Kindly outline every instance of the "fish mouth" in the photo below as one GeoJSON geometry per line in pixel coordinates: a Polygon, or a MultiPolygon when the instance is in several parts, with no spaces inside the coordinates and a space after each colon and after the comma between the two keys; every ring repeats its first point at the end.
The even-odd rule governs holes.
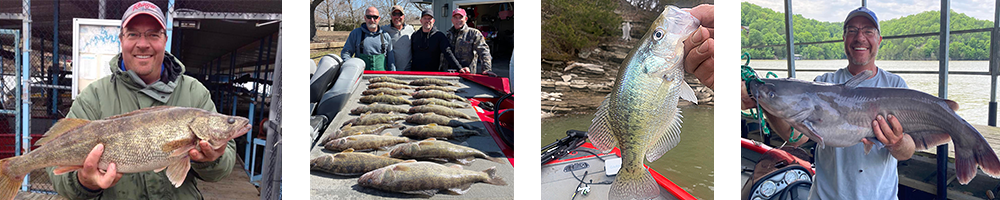
{"type": "Polygon", "coordinates": [[[242,128],[241,128],[235,132],[236,134],[230,137],[229,140],[231,140],[243,135],[250,131],[252,129],[252,125],[248,122],[244,124],[242,128]]]}

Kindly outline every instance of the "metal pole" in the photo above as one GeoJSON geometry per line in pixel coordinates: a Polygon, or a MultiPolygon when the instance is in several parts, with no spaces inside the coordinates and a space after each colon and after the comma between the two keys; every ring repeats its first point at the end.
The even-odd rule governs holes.
{"type": "MultiPolygon", "coordinates": [[[[18,94],[22,96],[21,101],[21,115],[22,119],[21,132],[22,151],[26,153],[30,152],[31,143],[30,142],[30,124],[31,112],[30,89],[30,78],[31,26],[30,0],[24,0],[22,3],[23,16],[22,23],[22,34],[24,38],[24,45],[22,46],[21,75],[20,79],[22,91],[18,94]]],[[[23,179],[21,190],[26,192],[30,176],[25,176],[24,181],[23,179]]]]}
{"type": "Polygon", "coordinates": [[[794,43],[793,24],[792,19],[793,17],[791,0],[785,0],[785,5],[786,39],[787,56],[788,72],[788,78],[795,78],[794,55],[794,43]]]}
{"type": "Polygon", "coordinates": [[[230,74],[228,84],[230,87],[228,91],[228,95],[232,96],[231,105],[230,115],[236,116],[236,107],[237,101],[236,103],[237,98],[235,94],[235,86],[233,82],[235,78],[236,57],[237,51],[234,50],[232,54],[231,53],[230,74]]]}
{"type": "Polygon", "coordinates": [[[989,111],[988,126],[996,126],[997,120],[997,107],[998,105],[996,100],[998,75],[1000,75],[1000,0],[995,1],[994,25],[991,33],[989,69],[991,76],[991,90],[989,106],[989,111]]]}
{"type": "Polygon", "coordinates": [[[867,0],[861,0],[862,4],[862,7],[867,7],[867,0]]]}
{"type": "MultiPolygon", "coordinates": [[[[275,70],[276,74],[272,89],[272,98],[269,115],[272,116],[267,124],[267,135],[264,155],[261,184],[261,200],[273,200],[280,199],[282,178],[281,174],[282,168],[281,161],[282,163],[282,146],[280,142],[282,137],[281,130],[281,110],[282,106],[281,99],[281,61],[282,53],[281,48],[277,48],[276,64],[275,70]]],[[[278,46],[281,46],[281,28],[279,24],[278,46]]]]}
{"type": "MultiPolygon", "coordinates": [[[[59,63],[59,6],[59,0],[55,0],[54,4],[53,35],[52,72],[50,72],[52,80],[52,85],[59,85],[58,76],[61,70],[61,67],[59,63]]],[[[51,102],[50,106],[51,111],[50,115],[55,115],[58,111],[58,90],[52,87],[51,94],[51,102]]]]}
{"type": "MultiPolygon", "coordinates": [[[[947,98],[948,68],[949,54],[949,39],[950,25],[949,21],[950,17],[950,9],[948,0],[941,0],[940,35],[939,56],[939,92],[938,96],[941,98],[947,98]]],[[[937,193],[938,199],[946,199],[947,195],[947,165],[949,154],[947,144],[937,146],[937,157],[937,193]]]]}
{"type": "Polygon", "coordinates": [[[166,23],[165,32],[168,37],[167,38],[165,49],[166,52],[170,52],[172,53],[171,49],[172,43],[172,34],[173,28],[172,23],[174,15],[174,10],[175,0],[169,0],[168,5],[168,12],[164,14],[166,14],[167,20],[166,18],[166,23]]]}
{"type": "MultiPolygon", "coordinates": [[[[260,110],[263,110],[264,106],[265,97],[267,96],[267,91],[269,87],[265,84],[261,84],[263,88],[261,89],[265,90],[258,94],[261,103],[259,104],[260,110]]],[[[265,58],[270,58],[271,45],[273,41],[273,37],[272,36],[268,36],[267,49],[265,56],[265,58]]],[[[264,67],[263,72],[264,70],[264,78],[262,79],[258,77],[259,80],[267,80],[268,75],[267,70],[272,63],[265,63],[263,67],[264,67]]],[[[258,119],[263,119],[263,112],[260,112],[260,117],[259,115],[258,119]]],[[[274,84],[273,82],[272,80],[272,84],[274,84]]],[[[280,52],[280,47],[279,50],[280,52]]]]}
{"type": "Polygon", "coordinates": [[[105,19],[106,7],[106,0],[100,0],[99,3],[99,19],[105,19]]]}

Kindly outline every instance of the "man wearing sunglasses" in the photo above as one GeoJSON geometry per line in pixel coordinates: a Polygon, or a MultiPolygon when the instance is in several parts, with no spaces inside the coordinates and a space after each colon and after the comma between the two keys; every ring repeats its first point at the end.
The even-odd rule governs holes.
{"type": "Polygon", "coordinates": [[[461,65],[459,69],[460,73],[481,73],[485,74],[491,71],[492,59],[489,48],[482,33],[478,30],[470,27],[466,23],[468,19],[466,11],[460,7],[453,10],[451,20],[454,26],[448,31],[451,45],[453,47],[455,56],[461,65]]]}
{"type": "Polygon", "coordinates": [[[366,63],[365,70],[386,71],[396,71],[395,58],[393,50],[393,43],[391,36],[387,32],[382,30],[378,25],[380,18],[378,10],[374,7],[368,7],[364,16],[365,23],[360,27],[352,30],[347,39],[341,53],[341,58],[346,59],[354,57],[362,59],[366,63]]]}
{"type": "MultiPolygon", "coordinates": [[[[898,187],[898,179],[897,164],[898,160],[907,160],[913,155],[915,148],[913,138],[902,130],[900,123],[895,115],[880,116],[872,122],[872,129],[878,141],[863,139],[861,143],[848,147],[836,147],[816,148],[813,165],[816,173],[809,194],[809,199],[897,199],[898,187]],[[866,153],[865,145],[873,146],[870,153],[866,153]]],[[[876,66],[874,62],[882,39],[879,23],[874,12],[864,7],[860,7],[850,12],[844,23],[843,41],[848,65],[834,72],[817,76],[814,81],[838,84],[844,83],[855,75],[867,71],[874,71],[873,76],[859,83],[859,87],[876,87],[907,88],[905,81],[901,77],[876,66]]],[[[785,140],[790,139],[790,125],[782,120],[769,120],[777,118],[766,112],[768,119],[767,123],[785,140]]],[[[743,109],[752,107],[756,104],[746,93],[746,88],[741,90],[743,109]]],[[[798,146],[808,141],[808,137],[803,137],[798,141],[789,145],[798,146]]],[[[803,134],[795,129],[794,136],[799,137],[803,134]]]]}
{"type": "Polygon", "coordinates": [[[388,33],[391,38],[393,49],[393,53],[395,57],[395,66],[404,71],[410,71],[411,50],[411,36],[414,32],[413,26],[405,23],[405,15],[402,7],[398,5],[391,6],[392,7],[390,24],[381,27],[384,31],[388,33]]]}
{"type": "MultiPolygon", "coordinates": [[[[120,40],[121,53],[111,59],[110,66],[112,74],[89,84],[73,102],[67,117],[89,120],[98,120],[144,108],[165,105],[197,108],[212,111],[216,109],[209,92],[199,81],[192,77],[184,75],[185,67],[177,58],[165,50],[167,39],[164,16],[159,7],[147,1],[142,1],[134,4],[128,8],[122,17],[120,40]]],[[[201,141],[198,148],[188,151],[187,155],[191,158],[189,174],[179,186],[175,187],[164,173],[152,171],[126,174],[118,173],[115,163],[109,164],[105,172],[97,168],[104,149],[103,145],[96,145],[85,159],[82,169],[58,175],[53,174],[54,167],[49,167],[47,171],[55,190],[62,196],[71,199],[201,199],[202,195],[195,184],[195,178],[213,182],[218,181],[230,174],[235,162],[235,143],[231,139],[228,144],[218,149],[212,149],[207,142],[201,141]]]]}

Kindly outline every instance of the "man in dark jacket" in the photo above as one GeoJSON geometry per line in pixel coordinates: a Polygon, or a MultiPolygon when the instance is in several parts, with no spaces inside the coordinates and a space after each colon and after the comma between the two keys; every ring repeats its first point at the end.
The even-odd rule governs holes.
{"type": "Polygon", "coordinates": [[[411,47],[411,51],[413,55],[411,65],[411,71],[444,71],[444,69],[458,69],[459,64],[453,53],[447,36],[443,33],[434,28],[434,21],[433,13],[431,9],[422,10],[421,25],[421,30],[413,34],[411,38],[412,42],[411,47]]]}

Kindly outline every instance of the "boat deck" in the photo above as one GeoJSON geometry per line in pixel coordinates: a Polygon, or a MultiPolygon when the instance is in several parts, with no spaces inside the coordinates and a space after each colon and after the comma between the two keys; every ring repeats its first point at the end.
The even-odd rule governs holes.
{"type": "MultiPolygon", "coordinates": [[[[409,198],[420,197],[415,195],[391,192],[362,187],[357,184],[358,177],[349,177],[334,175],[318,171],[311,171],[310,182],[310,194],[313,199],[336,199],[409,198]]],[[[423,78],[435,78],[450,81],[457,84],[462,91],[455,94],[464,98],[497,98],[493,91],[474,82],[462,79],[457,76],[437,76],[364,74],[361,78],[361,82],[349,99],[343,110],[336,115],[325,132],[318,137],[324,138],[331,133],[347,120],[358,117],[358,115],[351,115],[349,111],[364,104],[359,101],[362,91],[366,90],[368,85],[367,79],[382,76],[386,76],[405,81],[410,81],[423,78]]],[[[469,165],[461,167],[467,170],[481,171],[495,166],[497,170],[496,174],[509,184],[502,186],[479,183],[473,184],[470,190],[462,195],[452,195],[440,192],[431,199],[513,199],[514,172],[512,164],[506,159],[504,163],[497,163],[482,159],[477,159],[469,165]]],[[[458,119],[466,124],[483,129],[482,135],[450,141],[456,144],[472,147],[484,152],[493,157],[512,158],[513,155],[504,155],[494,138],[486,132],[484,124],[477,120],[458,119]]],[[[338,153],[324,149],[321,143],[311,147],[310,159],[327,154],[338,153]]],[[[471,108],[455,109],[471,116],[477,116],[475,111],[482,108],[475,107],[471,108]]],[[[389,133],[396,136],[401,135],[401,129],[387,129],[384,133],[389,133]]],[[[406,127],[417,126],[416,124],[404,123],[406,127]]],[[[374,154],[381,154],[388,151],[375,151],[374,154]]],[[[404,108],[409,108],[409,105],[395,105],[404,108]]],[[[457,164],[445,163],[446,167],[457,164]]],[[[404,91],[413,92],[410,88],[404,91]]]]}
{"type": "MultiPolygon", "coordinates": [[[[602,183],[609,183],[615,180],[615,176],[607,176],[604,162],[596,157],[590,157],[574,161],[555,164],[543,165],[541,169],[541,176],[544,177],[541,184],[542,190],[541,199],[572,199],[599,200],[608,199],[608,195],[611,190],[611,185],[602,183]],[[590,190],[589,194],[575,193],[580,187],[585,187],[584,184],[580,184],[580,180],[589,184],[590,190]]],[[[679,199],[668,191],[659,186],[660,199],[679,199]]],[[[600,157],[605,160],[619,158],[616,154],[602,154],[600,157]]]]}

